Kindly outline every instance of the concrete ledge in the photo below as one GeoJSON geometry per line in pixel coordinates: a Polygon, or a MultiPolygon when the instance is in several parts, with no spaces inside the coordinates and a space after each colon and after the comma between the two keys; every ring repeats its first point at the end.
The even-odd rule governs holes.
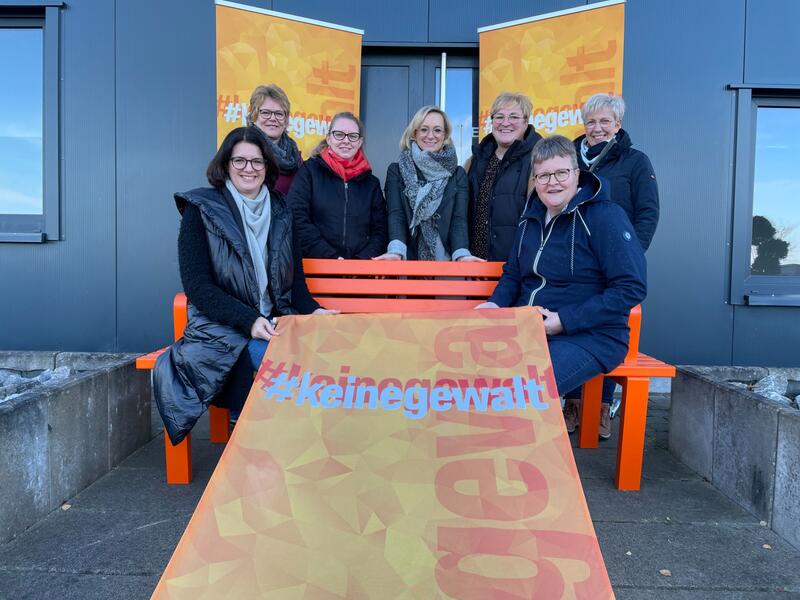
{"type": "Polygon", "coordinates": [[[33,371],[69,365],[72,369],[95,368],[74,374],[57,385],[39,387],[0,403],[0,487],[3,491],[0,507],[0,543],[6,542],[26,529],[103,475],[150,439],[150,384],[148,374],[136,371],[132,355],[69,355],[57,366],[59,353],[5,353],[0,353],[0,368],[12,368],[19,371],[33,371]]]}
{"type": "Polygon", "coordinates": [[[685,464],[696,471],[737,504],[770,525],[773,530],[800,549],[800,474],[797,467],[800,463],[800,411],[752,392],[745,387],[730,382],[754,382],[764,377],[766,369],[745,367],[701,367],[681,366],[672,387],[669,441],[670,452],[685,464]]]}

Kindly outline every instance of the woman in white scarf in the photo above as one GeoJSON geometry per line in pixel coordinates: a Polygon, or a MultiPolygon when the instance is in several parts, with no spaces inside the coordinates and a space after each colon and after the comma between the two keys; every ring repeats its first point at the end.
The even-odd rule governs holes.
{"type": "Polygon", "coordinates": [[[387,172],[385,190],[388,212],[389,243],[386,253],[374,259],[379,260],[398,260],[407,259],[430,260],[482,260],[471,255],[468,249],[467,205],[468,191],[466,175],[463,168],[458,166],[455,149],[450,139],[452,128],[446,114],[435,106],[425,106],[417,111],[401,137],[399,162],[390,164],[387,172]]]}

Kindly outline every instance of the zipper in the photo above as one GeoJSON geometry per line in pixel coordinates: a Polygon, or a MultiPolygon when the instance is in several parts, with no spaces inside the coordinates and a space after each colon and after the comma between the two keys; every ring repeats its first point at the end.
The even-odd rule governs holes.
{"type": "Polygon", "coordinates": [[[541,281],[541,285],[532,291],[528,302],[528,306],[533,306],[534,300],[537,293],[544,288],[547,282],[546,278],[537,272],[538,263],[544,248],[552,232],[554,224],[560,214],[554,217],[550,222],[546,237],[544,234],[540,225],[540,245],[537,251],[533,264],[533,271],[536,276],[540,277],[541,281]]]}
{"type": "Polygon", "coordinates": [[[348,186],[348,182],[344,181],[344,186],[345,199],[344,208],[343,231],[343,240],[342,245],[343,249],[346,249],[346,231],[347,209],[349,199],[348,186]]]}

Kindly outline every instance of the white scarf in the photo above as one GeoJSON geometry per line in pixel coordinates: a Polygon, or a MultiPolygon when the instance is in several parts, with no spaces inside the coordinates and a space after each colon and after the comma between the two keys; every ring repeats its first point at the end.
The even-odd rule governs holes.
{"type": "Polygon", "coordinates": [[[255,272],[259,289],[260,313],[267,317],[271,314],[273,306],[268,291],[268,278],[266,270],[268,256],[267,241],[271,219],[271,208],[269,190],[264,185],[255,199],[250,199],[242,195],[228,178],[226,185],[232,196],[240,212],[244,226],[244,231],[255,272]]]}

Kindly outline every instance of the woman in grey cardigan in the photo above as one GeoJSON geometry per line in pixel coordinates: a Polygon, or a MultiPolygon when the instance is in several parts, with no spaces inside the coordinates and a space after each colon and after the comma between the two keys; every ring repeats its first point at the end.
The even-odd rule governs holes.
{"type": "Polygon", "coordinates": [[[471,255],[469,249],[467,215],[468,185],[464,169],[458,165],[456,152],[451,140],[452,127],[446,114],[435,106],[425,106],[417,111],[401,137],[400,144],[401,153],[399,161],[390,165],[387,172],[385,190],[388,212],[389,243],[386,253],[374,259],[378,260],[482,260],[471,255]]]}

